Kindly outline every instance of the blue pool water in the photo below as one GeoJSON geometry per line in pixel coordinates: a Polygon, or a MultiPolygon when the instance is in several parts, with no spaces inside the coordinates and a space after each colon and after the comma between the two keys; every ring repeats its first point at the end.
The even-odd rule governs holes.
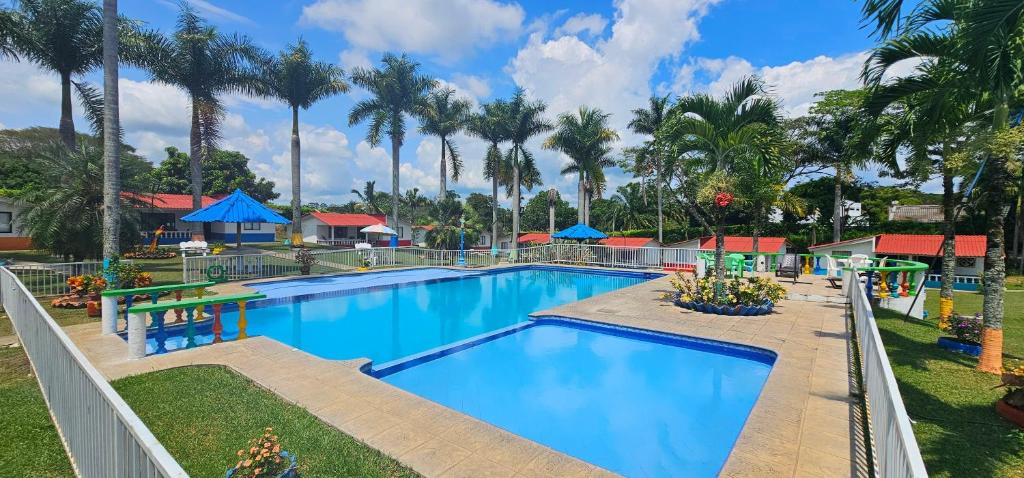
{"type": "MultiPolygon", "coordinates": [[[[268,300],[251,303],[247,312],[247,335],[263,335],[326,359],[370,358],[377,365],[429,350],[528,320],[530,313],[640,283],[656,276],[652,274],[579,272],[551,267],[529,267],[480,273],[439,269],[427,269],[292,280],[249,285],[269,295],[268,300]]],[[[238,311],[227,311],[222,315],[224,340],[231,340],[238,335],[238,311]]],[[[177,325],[165,342],[168,350],[184,347],[183,331],[177,325]]],[[[213,342],[209,321],[204,321],[195,339],[199,345],[213,342]]],[[[151,337],[147,346],[151,354],[156,351],[156,339],[151,337]]]]}
{"type": "Polygon", "coordinates": [[[544,320],[515,332],[432,359],[426,357],[411,364],[396,364],[378,374],[388,383],[612,471],[631,477],[710,477],[718,475],[772,367],[775,357],[768,352],[656,334],[641,334],[571,322],[544,320]]]}

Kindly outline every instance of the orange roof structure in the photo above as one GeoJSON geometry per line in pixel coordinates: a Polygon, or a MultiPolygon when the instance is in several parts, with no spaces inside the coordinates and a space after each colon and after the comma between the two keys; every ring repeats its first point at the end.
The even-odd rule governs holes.
{"type": "MultiPolygon", "coordinates": [[[[937,257],[941,255],[942,235],[884,234],[876,236],[875,254],[884,254],[937,257]]],[[[985,235],[955,235],[955,256],[960,257],[984,257],[987,243],[985,235]]]]}
{"type": "Polygon", "coordinates": [[[520,235],[518,239],[518,243],[522,244],[529,243],[544,244],[551,243],[550,234],[546,233],[525,233],[520,235]]]}

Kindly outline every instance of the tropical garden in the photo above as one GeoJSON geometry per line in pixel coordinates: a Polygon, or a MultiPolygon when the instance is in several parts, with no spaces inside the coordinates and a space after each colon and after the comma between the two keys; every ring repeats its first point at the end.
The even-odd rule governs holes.
{"type": "MultiPolygon", "coordinates": [[[[111,10],[85,0],[23,0],[0,12],[0,57],[37,64],[60,78],[60,117],[55,127],[0,131],[0,193],[26,205],[25,223],[35,246],[71,260],[118,257],[136,243],[142,226],[121,191],[188,193],[197,209],[203,196],[240,188],[265,203],[280,197],[273,183],[254,174],[242,153],[221,149],[226,94],[238,94],[278,101],[290,110],[290,204],[276,206],[292,220],[291,243],[301,245],[301,216],[308,211],[364,212],[433,227],[427,243],[441,249],[455,248],[460,227],[473,242],[481,233],[516,238],[525,231],[550,231],[583,222],[614,235],[654,237],[663,245],[699,236],[715,237],[713,278],[679,285],[689,296],[713,296],[725,287],[731,302],[758,291],[780,298],[772,285],[725,280],[725,235],[751,235],[757,253],[761,236],[784,236],[797,247],[887,232],[943,234],[942,287],[930,308],[937,317],[941,302],[955,300],[964,316],[980,313],[975,334],[983,352],[975,364],[950,356],[928,356],[945,375],[923,374],[910,357],[941,331],[908,326],[880,313],[881,326],[907,396],[910,414],[955,413],[957,400],[992,404],[983,390],[1024,355],[1020,299],[1007,291],[1007,271],[1024,272],[1024,131],[1021,127],[1024,48],[1024,5],[1020,2],[923,0],[914,8],[900,0],[863,0],[864,24],[878,42],[863,67],[861,89],[820,92],[806,116],[787,118],[771,87],[755,75],[738,80],[718,96],[706,93],[653,97],[633,110],[626,127],[644,141],[625,149],[608,113],[587,105],[557,113],[522,88],[476,106],[428,74],[406,53],[385,53],[376,66],[347,70],[320,60],[301,38],[277,53],[266,52],[249,38],[219,31],[183,2],[174,32],[150,31],[111,10]],[[338,113],[351,125],[365,125],[367,143],[389,149],[390,185],[367,181],[346,204],[303,203],[300,114],[330,96],[362,92],[351,111],[338,113]],[[125,143],[117,114],[118,64],[128,64],[148,72],[151,81],[178,88],[189,97],[190,131],[187,148],[170,147],[157,167],[125,143]],[[439,141],[437,192],[401,187],[402,147],[413,128],[439,141]],[[968,296],[954,292],[955,234],[984,234],[987,240],[982,291],[968,296]],[[882,211],[895,200],[903,204],[942,204],[944,218],[938,225],[891,221],[882,211]],[[559,173],[575,180],[575,191],[547,190],[537,160],[538,147],[560,153],[567,161],[559,173]],[[448,185],[462,178],[469,167],[480,169],[491,190],[461,195],[448,185]],[[460,143],[467,137],[487,146],[483,157],[465,157],[460,143]],[[883,186],[857,178],[864,168],[874,168],[895,185],[883,186]],[[853,219],[844,213],[844,201],[861,202],[869,214],[853,219]],[[76,102],[90,122],[88,135],[73,123],[76,102]],[[629,180],[613,189],[608,178],[612,170],[627,172],[629,180]],[[939,178],[941,193],[921,193],[920,184],[939,178]],[[89,85],[80,78],[99,69],[104,85],[89,85]],[[896,64],[913,65],[908,74],[896,74],[896,64]]],[[[1013,476],[1012,466],[1024,464],[1018,448],[974,467],[940,452],[950,422],[925,420],[917,429],[930,466],[956,477],[980,471],[1013,476]]],[[[1024,444],[1024,439],[993,423],[990,409],[980,419],[1006,437],[998,445],[1024,444]]],[[[121,386],[129,392],[147,387],[127,381],[121,386]]]]}

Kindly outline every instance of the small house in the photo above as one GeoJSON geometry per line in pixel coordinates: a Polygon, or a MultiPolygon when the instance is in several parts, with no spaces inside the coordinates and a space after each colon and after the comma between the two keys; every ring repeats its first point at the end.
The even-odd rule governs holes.
{"type": "Polygon", "coordinates": [[[0,196],[0,250],[22,250],[31,248],[31,240],[27,231],[23,229],[22,220],[22,209],[13,198],[0,196]]]}
{"type": "MultiPolygon", "coordinates": [[[[236,225],[228,223],[201,223],[185,222],[180,219],[193,211],[191,195],[183,194],[122,192],[122,198],[134,204],[140,216],[142,243],[149,243],[158,228],[163,227],[158,243],[162,245],[173,245],[202,236],[209,242],[218,241],[229,243],[236,242],[236,225]]],[[[242,243],[275,242],[275,224],[264,223],[242,223],[242,243]]],[[[201,199],[202,208],[217,202],[219,198],[204,195],[201,199]]]]}
{"type": "MultiPolygon", "coordinates": [[[[304,242],[318,244],[346,247],[354,247],[355,243],[366,242],[367,235],[358,231],[368,226],[388,223],[387,218],[384,214],[376,215],[357,213],[314,212],[302,217],[302,233],[304,242]]],[[[406,220],[400,220],[397,226],[389,226],[397,232],[400,246],[410,246],[413,241],[413,228],[406,220]]],[[[371,234],[370,239],[375,246],[384,247],[389,245],[390,241],[389,237],[371,234]]]]}

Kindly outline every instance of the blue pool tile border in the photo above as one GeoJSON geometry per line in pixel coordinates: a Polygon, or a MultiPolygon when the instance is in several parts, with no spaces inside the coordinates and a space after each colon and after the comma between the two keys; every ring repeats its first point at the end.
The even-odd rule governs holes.
{"type": "Polygon", "coordinates": [[[556,325],[660,344],[685,348],[750,360],[773,367],[778,354],[767,349],[716,340],[593,321],[554,315],[531,316],[529,321],[520,323],[420,353],[375,366],[371,363],[364,365],[362,371],[375,378],[380,379],[399,372],[523,330],[531,327],[543,325],[556,325]]]}

